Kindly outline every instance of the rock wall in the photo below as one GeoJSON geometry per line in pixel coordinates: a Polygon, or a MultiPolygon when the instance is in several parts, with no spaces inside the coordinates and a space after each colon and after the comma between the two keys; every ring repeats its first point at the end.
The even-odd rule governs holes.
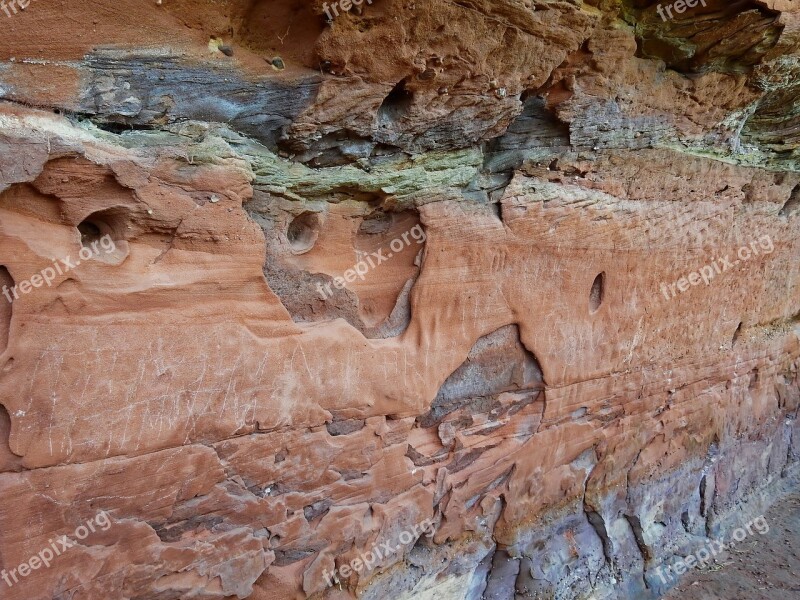
{"type": "Polygon", "coordinates": [[[351,6],[302,0],[17,2],[0,11],[0,290],[0,597],[14,599],[401,599],[657,598],[671,585],[657,569],[707,543],[796,483],[800,454],[800,12],[790,0],[696,0],[662,19],[663,5],[645,0],[367,0],[351,6]]]}

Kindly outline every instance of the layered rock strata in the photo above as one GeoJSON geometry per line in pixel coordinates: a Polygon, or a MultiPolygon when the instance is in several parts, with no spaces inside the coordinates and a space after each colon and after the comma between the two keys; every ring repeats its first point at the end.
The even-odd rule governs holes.
{"type": "Polygon", "coordinates": [[[118,2],[32,4],[8,16],[0,54],[0,287],[0,483],[0,586],[6,599],[378,599],[658,598],[670,586],[657,569],[739,526],[796,483],[800,469],[800,180],[798,146],[800,17],[790,1],[703,2],[664,21],[654,1],[372,1],[327,18],[323,2],[118,2]],[[348,568],[368,554],[371,568],[348,568]]]}

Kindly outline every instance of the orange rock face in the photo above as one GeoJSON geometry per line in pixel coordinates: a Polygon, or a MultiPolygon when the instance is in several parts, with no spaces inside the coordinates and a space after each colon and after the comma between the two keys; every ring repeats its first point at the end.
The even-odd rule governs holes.
{"type": "Polygon", "coordinates": [[[55,4],[17,0],[0,11],[6,30],[0,49],[0,593],[2,599],[379,599],[657,598],[673,584],[659,568],[735,528],[797,482],[800,457],[800,157],[800,21],[791,2],[699,2],[662,20],[655,2],[399,1],[325,2],[136,2],[55,4]]]}

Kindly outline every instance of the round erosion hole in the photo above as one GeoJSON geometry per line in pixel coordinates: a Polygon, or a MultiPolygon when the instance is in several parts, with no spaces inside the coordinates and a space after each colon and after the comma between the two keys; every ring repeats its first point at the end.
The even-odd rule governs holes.
{"type": "Polygon", "coordinates": [[[76,228],[80,236],[81,249],[80,257],[83,261],[94,259],[110,264],[120,264],[128,254],[128,245],[126,239],[129,217],[125,208],[115,207],[92,213],[82,220],[76,228]]]}
{"type": "Polygon", "coordinates": [[[95,223],[89,220],[84,220],[77,227],[81,235],[81,242],[82,246],[86,247],[90,246],[92,242],[99,241],[103,234],[100,227],[95,223]]]}
{"type": "Polygon", "coordinates": [[[82,246],[86,247],[90,246],[95,242],[99,242],[105,237],[108,243],[124,239],[124,235],[129,218],[126,210],[120,207],[116,207],[95,212],[85,217],[77,226],[81,239],[82,246]]]}
{"type": "Polygon", "coordinates": [[[312,249],[319,235],[320,224],[320,218],[317,213],[309,212],[304,212],[293,219],[288,228],[287,233],[287,238],[292,250],[296,254],[301,254],[307,252],[312,249]]]}

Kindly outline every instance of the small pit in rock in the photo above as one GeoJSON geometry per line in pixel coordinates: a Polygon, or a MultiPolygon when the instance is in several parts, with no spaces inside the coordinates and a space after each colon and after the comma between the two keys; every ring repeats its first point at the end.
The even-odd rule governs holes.
{"type": "Polygon", "coordinates": [[[128,243],[126,239],[128,232],[128,226],[130,219],[127,209],[117,207],[95,212],[84,218],[76,227],[80,237],[82,261],[90,258],[111,264],[120,264],[128,254],[128,243]],[[84,248],[88,251],[84,257],[84,248]]]}
{"type": "Polygon", "coordinates": [[[287,238],[293,253],[298,254],[303,254],[311,250],[314,246],[318,238],[321,225],[321,219],[317,213],[309,212],[304,212],[292,220],[287,230],[287,238]]]}
{"type": "Polygon", "coordinates": [[[590,292],[589,305],[591,313],[594,313],[599,309],[603,302],[605,293],[605,272],[602,272],[597,275],[593,282],[590,292]]]}

